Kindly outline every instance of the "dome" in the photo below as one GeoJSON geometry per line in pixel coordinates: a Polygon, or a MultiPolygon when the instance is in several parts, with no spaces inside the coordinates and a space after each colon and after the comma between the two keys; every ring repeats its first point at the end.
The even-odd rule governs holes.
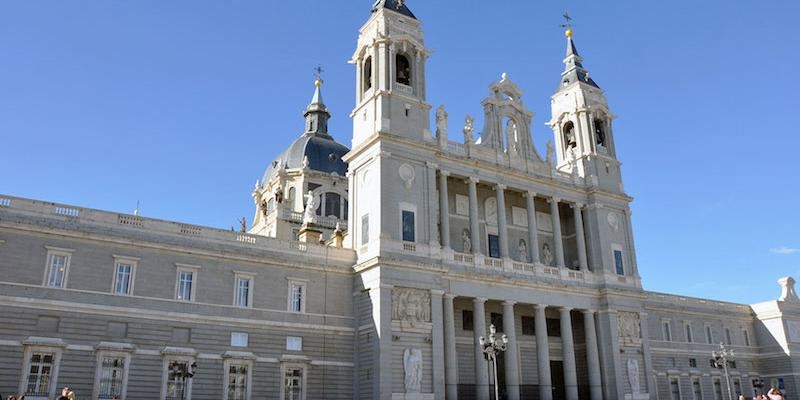
{"type": "Polygon", "coordinates": [[[303,168],[304,159],[308,159],[308,169],[325,173],[334,173],[344,177],[347,172],[347,164],[342,160],[342,156],[348,152],[349,148],[335,141],[331,136],[307,132],[296,140],[267,167],[261,182],[268,182],[277,172],[282,167],[289,169],[303,168]]]}

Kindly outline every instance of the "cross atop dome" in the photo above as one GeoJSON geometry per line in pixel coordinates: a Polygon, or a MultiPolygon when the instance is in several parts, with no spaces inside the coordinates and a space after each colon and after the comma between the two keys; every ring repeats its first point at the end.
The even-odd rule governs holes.
{"type": "Polygon", "coordinates": [[[416,19],[415,15],[413,14],[407,6],[405,0],[378,0],[373,4],[371,12],[375,13],[380,9],[387,9],[399,13],[408,17],[416,19]]]}

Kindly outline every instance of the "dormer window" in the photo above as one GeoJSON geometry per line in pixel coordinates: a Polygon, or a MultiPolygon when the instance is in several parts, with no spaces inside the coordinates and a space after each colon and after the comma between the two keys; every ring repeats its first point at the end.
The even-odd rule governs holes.
{"type": "Polygon", "coordinates": [[[364,62],[362,69],[363,81],[363,91],[365,92],[372,88],[372,62],[371,57],[367,57],[367,58],[364,62]]]}
{"type": "Polygon", "coordinates": [[[594,121],[595,139],[598,146],[606,147],[606,137],[604,123],[601,119],[595,119],[594,121]]]}
{"type": "Polygon", "coordinates": [[[409,86],[411,85],[411,65],[408,59],[405,55],[401,54],[396,54],[396,82],[402,84],[409,86]]]}
{"type": "Polygon", "coordinates": [[[573,122],[569,121],[564,125],[562,130],[564,138],[565,148],[568,150],[576,147],[577,143],[576,142],[575,131],[573,122]]]}

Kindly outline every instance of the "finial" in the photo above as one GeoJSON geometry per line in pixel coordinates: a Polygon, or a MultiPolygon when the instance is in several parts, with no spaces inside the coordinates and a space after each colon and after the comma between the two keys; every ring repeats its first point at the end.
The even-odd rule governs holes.
{"type": "Polygon", "coordinates": [[[569,37],[567,38],[572,38],[573,34],[573,30],[572,29],[573,25],[571,21],[572,21],[572,17],[569,16],[568,12],[564,11],[566,12],[561,16],[564,18],[565,22],[562,24],[560,24],[560,27],[565,28],[567,28],[565,32],[565,36],[569,37]]]}
{"type": "Polygon", "coordinates": [[[507,79],[507,73],[505,72],[504,71],[501,75],[501,81],[506,81],[507,79]]]}
{"type": "Polygon", "coordinates": [[[316,77],[315,84],[316,87],[320,87],[323,82],[321,75],[324,71],[321,66],[321,65],[317,64],[319,65],[314,69],[316,77]]]}

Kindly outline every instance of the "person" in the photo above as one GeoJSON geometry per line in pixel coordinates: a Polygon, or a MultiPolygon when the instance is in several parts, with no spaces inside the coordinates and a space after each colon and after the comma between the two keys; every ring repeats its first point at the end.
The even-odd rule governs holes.
{"type": "Polygon", "coordinates": [[[784,400],[784,398],[782,392],[778,389],[774,387],[773,387],[768,391],[767,396],[767,398],[771,400],[784,400]]]}
{"type": "Polygon", "coordinates": [[[738,400],[746,400],[745,396],[742,394],[740,394],[738,398],[738,400]]]}
{"type": "Polygon", "coordinates": [[[72,390],[68,387],[64,387],[62,390],[61,394],[62,395],[57,398],[57,400],[76,400],[76,396],[72,390]]]}

